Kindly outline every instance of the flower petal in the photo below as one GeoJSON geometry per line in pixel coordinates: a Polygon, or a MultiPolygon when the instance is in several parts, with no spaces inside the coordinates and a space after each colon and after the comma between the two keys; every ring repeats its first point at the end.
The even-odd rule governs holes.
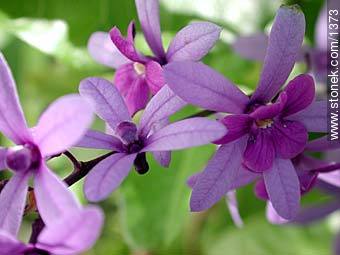
{"type": "Polygon", "coordinates": [[[239,138],[248,133],[254,120],[247,114],[239,114],[237,115],[229,115],[222,119],[221,122],[226,126],[228,131],[226,135],[222,138],[214,142],[214,143],[219,144],[225,144],[235,140],[239,138]]]}
{"type": "Polygon", "coordinates": [[[280,216],[273,207],[272,203],[269,201],[267,202],[266,211],[266,216],[268,221],[273,224],[284,224],[288,222],[289,221],[285,219],[280,216]]]}
{"type": "Polygon", "coordinates": [[[63,254],[68,255],[75,254],[79,254],[91,248],[99,237],[102,227],[104,219],[104,215],[100,209],[96,207],[89,207],[78,211],[74,211],[67,215],[53,222],[44,228],[38,238],[37,248],[42,249],[54,254],[63,254]]]}
{"type": "Polygon", "coordinates": [[[0,170],[6,169],[7,168],[6,163],[7,148],[0,147],[0,170]]]}
{"type": "Polygon", "coordinates": [[[299,112],[289,116],[286,119],[297,121],[303,124],[309,132],[322,132],[326,133],[327,131],[327,101],[317,101],[315,102],[314,102],[305,109],[299,112]]]}
{"type": "Polygon", "coordinates": [[[88,200],[95,202],[105,199],[112,192],[119,186],[126,177],[130,171],[134,161],[136,157],[136,154],[132,154],[130,155],[122,153],[117,153],[113,155],[108,157],[96,165],[91,171],[88,175],[85,180],[84,188],[84,192],[88,200]]]}
{"type": "MultiPolygon", "coordinates": [[[[317,46],[318,49],[322,50],[327,51],[327,26],[328,28],[327,19],[328,21],[327,14],[327,7],[326,3],[325,3],[320,13],[319,14],[316,25],[315,36],[315,42],[317,46]]],[[[331,2],[333,1],[328,1],[331,2]]]]}
{"type": "Polygon", "coordinates": [[[228,192],[245,185],[254,180],[257,176],[257,175],[246,170],[242,166],[242,156],[245,146],[246,138],[227,144],[223,145],[219,148],[214,156],[208,163],[208,164],[202,173],[200,173],[193,178],[189,184],[193,185],[193,188],[190,201],[190,205],[191,211],[202,211],[207,209],[214,205],[218,201],[228,192]]]}
{"type": "Polygon", "coordinates": [[[270,132],[259,130],[258,134],[254,134],[249,138],[246,149],[243,156],[243,162],[246,167],[255,172],[262,172],[271,168],[275,157],[275,149],[270,132]]]}
{"type": "Polygon", "coordinates": [[[181,62],[171,63],[164,67],[164,76],[167,84],[175,93],[185,101],[189,103],[206,109],[220,112],[239,113],[243,113],[249,101],[248,97],[238,88],[223,76],[204,64],[186,61],[181,62]]]}
{"type": "Polygon", "coordinates": [[[125,57],[116,47],[111,40],[109,34],[104,32],[96,32],[91,35],[87,46],[89,53],[93,59],[102,64],[109,67],[116,69],[125,64],[131,61],[125,57]]]}
{"type": "Polygon", "coordinates": [[[336,187],[339,187],[340,189],[340,171],[338,170],[333,172],[327,173],[322,173],[318,175],[318,178],[325,182],[326,182],[336,187]]]}
{"type": "Polygon", "coordinates": [[[134,81],[130,86],[129,89],[125,95],[123,95],[126,104],[130,114],[132,116],[138,111],[144,109],[147,104],[149,97],[149,88],[145,78],[141,77],[136,78],[134,81]]]}
{"type": "Polygon", "coordinates": [[[291,81],[289,82],[284,91],[287,95],[287,101],[282,116],[286,116],[291,115],[300,111],[306,108],[314,101],[315,95],[315,85],[312,76],[305,74],[303,74],[296,77],[291,81]]]}
{"type": "Polygon", "coordinates": [[[240,228],[243,227],[244,224],[239,212],[238,205],[237,201],[236,192],[234,189],[233,191],[229,191],[226,195],[226,202],[232,219],[235,225],[240,228]]]}
{"type": "Polygon", "coordinates": [[[139,131],[142,136],[146,136],[152,128],[154,124],[167,118],[185,106],[186,103],[174,93],[168,86],[164,86],[150,101],[147,105],[145,110],[141,118],[139,127],[139,131]]]}
{"type": "Polygon", "coordinates": [[[338,210],[340,210],[340,205],[339,201],[335,200],[336,201],[331,201],[326,203],[320,204],[310,205],[304,208],[302,208],[298,215],[294,218],[293,223],[305,225],[305,224],[309,224],[319,220],[323,219],[332,213],[338,210]]]}
{"type": "Polygon", "coordinates": [[[0,232],[0,240],[1,254],[4,255],[19,255],[24,254],[24,253],[27,248],[27,246],[19,241],[13,236],[1,229],[0,232]]]}
{"type": "Polygon", "coordinates": [[[275,147],[275,149],[279,157],[286,159],[292,158],[296,156],[303,151],[308,141],[308,133],[304,125],[298,122],[294,121],[282,121],[279,123],[275,123],[272,127],[272,137],[275,147]]]}
{"type": "Polygon", "coordinates": [[[226,132],[226,128],[220,123],[216,121],[210,120],[206,118],[192,118],[173,123],[157,131],[153,134],[147,139],[145,148],[141,151],[164,151],[184,149],[185,148],[203,145],[209,143],[222,137],[226,132]]]}
{"type": "Polygon", "coordinates": [[[285,106],[287,101],[287,94],[284,92],[282,92],[279,97],[277,101],[275,103],[258,107],[255,111],[250,114],[251,117],[258,120],[272,119],[281,113],[285,106]]]}
{"type": "Polygon", "coordinates": [[[34,179],[34,191],[38,209],[39,213],[43,220],[46,225],[52,224],[61,217],[65,215],[70,212],[79,210],[80,206],[77,200],[72,192],[68,188],[65,183],[58,178],[45,164],[46,163],[41,163],[40,168],[36,170],[36,173],[34,179]]]}
{"type": "Polygon", "coordinates": [[[258,86],[252,97],[252,101],[267,102],[271,100],[282,86],[283,86],[291,71],[299,54],[304,36],[305,28],[305,19],[303,13],[296,4],[292,6],[282,6],[278,11],[272,28],[269,37],[268,46],[262,72],[258,86]]]}
{"type": "Polygon", "coordinates": [[[145,78],[152,94],[155,95],[165,84],[164,78],[163,75],[163,70],[160,64],[154,61],[148,61],[145,67],[146,69],[145,75],[146,74],[145,78]]]}
{"type": "Polygon", "coordinates": [[[258,33],[256,34],[238,37],[232,46],[235,52],[237,53],[244,58],[252,60],[261,61],[265,59],[266,52],[268,45],[268,37],[266,34],[262,33],[258,33]]]}
{"type": "Polygon", "coordinates": [[[336,140],[337,141],[329,141],[327,136],[324,136],[322,137],[308,142],[306,149],[308,151],[324,151],[331,150],[340,149],[340,142],[336,140]]]}
{"type": "Polygon", "coordinates": [[[78,142],[85,133],[92,123],[93,117],[91,106],[83,99],[78,95],[68,95],[60,98],[50,105],[46,111],[41,116],[37,125],[34,130],[35,139],[43,156],[51,156],[63,152],[78,142]]]}
{"type": "Polygon", "coordinates": [[[160,25],[159,4],[159,0],[135,0],[138,15],[145,38],[148,44],[155,55],[161,60],[165,58],[165,54],[162,42],[160,25]]]}
{"type": "Polygon", "coordinates": [[[273,207],[279,215],[285,219],[290,220],[294,218],[298,214],[300,202],[300,187],[298,177],[294,168],[290,160],[285,160],[278,158],[274,161],[273,167],[267,171],[263,172],[263,176],[268,194],[273,207]]]}
{"type": "Polygon", "coordinates": [[[6,232],[15,237],[18,233],[22,220],[28,188],[28,180],[30,175],[27,173],[23,173],[19,172],[14,175],[4,187],[0,194],[0,229],[6,232]]]}
{"type": "Polygon", "coordinates": [[[10,69],[3,55],[0,52],[0,91],[1,89],[0,98],[0,131],[6,136],[10,139],[17,144],[21,144],[27,142],[27,140],[31,140],[31,135],[27,127],[27,124],[20,104],[17,92],[15,83],[10,69]]]}
{"type": "Polygon", "coordinates": [[[134,24],[135,23],[131,22],[128,29],[128,33],[127,38],[123,37],[120,31],[117,27],[112,28],[110,32],[109,32],[111,40],[118,49],[125,57],[134,62],[143,62],[143,58],[140,55],[135,48],[134,41],[133,42],[134,34],[134,24]]]}
{"type": "Polygon", "coordinates": [[[101,118],[110,125],[113,130],[117,124],[123,121],[130,121],[131,118],[125,104],[123,99],[113,84],[106,80],[101,78],[93,78],[95,77],[82,80],[79,87],[79,91],[81,95],[85,98],[89,99],[90,102],[94,104],[94,108],[99,117],[101,118]]]}
{"type": "Polygon", "coordinates": [[[89,148],[102,149],[111,150],[115,150],[120,151],[122,148],[122,143],[120,139],[114,136],[103,133],[99,131],[92,130],[88,130],[80,141],[75,145],[76,147],[89,148]]]}
{"type": "Polygon", "coordinates": [[[178,32],[173,39],[170,44],[166,55],[168,62],[189,60],[192,61],[198,61],[206,55],[214,45],[219,38],[222,28],[212,23],[208,22],[195,22],[185,27],[178,32]]]}

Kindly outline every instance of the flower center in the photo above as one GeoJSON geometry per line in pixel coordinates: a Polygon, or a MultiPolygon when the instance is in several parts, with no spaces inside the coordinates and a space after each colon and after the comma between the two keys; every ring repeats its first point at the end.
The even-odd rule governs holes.
{"type": "Polygon", "coordinates": [[[136,61],[133,65],[135,71],[138,75],[142,75],[145,74],[145,65],[137,62],[136,61]]]}
{"type": "Polygon", "coordinates": [[[256,123],[257,127],[265,129],[266,128],[271,127],[271,125],[272,125],[274,121],[271,119],[265,119],[263,120],[256,120],[256,123]]]}
{"type": "Polygon", "coordinates": [[[33,167],[38,167],[40,163],[41,159],[41,155],[39,150],[36,145],[30,144],[26,144],[24,145],[20,145],[9,148],[6,155],[6,163],[7,167],[14,171],[25,171],[33,167]]]}

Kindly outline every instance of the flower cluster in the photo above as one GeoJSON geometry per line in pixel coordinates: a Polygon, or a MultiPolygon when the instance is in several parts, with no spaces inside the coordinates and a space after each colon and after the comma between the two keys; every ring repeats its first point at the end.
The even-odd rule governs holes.
{"type": "MultiPolygon", "coordinates": [[[[42,115],[36,126],[29,128],[24,117],[18,98],[15,84],[4,57],[0,57],[0,131],[13,142],[13,146],[0,148],[0,168],[12,170],[13,176],[4,183],[0,194],[0,254],[79,254],[92,246],[98,237],[103,223],[103,214],[97,206],[82,206],[67,187],[85,177],[84,193],[89,202],[98,202],[108,197],[127,177],[133,166],[138,174],[146,174],[149,170],[146,153],[150,152],[162,167],[168,167],[171,160],[171,151],[213,143],[217,146],[216,152],[203,171],[191,177],[187,182],[192,189],[190,207],[193,212],[202,211],[211,207],[223,197],[227,195],[230,209],[237,226],[243,223],[238,213],[235,190],[252,182],[256,182],[254,192],[257,197],[267,201],[267,217],[271,223],[304,222],[305,218],[312,219],[300,207],[300,197],[315,187],[325,186],[334,194],[339,192],[339,174],[340,164],[318,160],[308,155],[310,151],[324,151],[340,147],[338,143],[332,144],[327,141],[326,136],[309,142],[309,132],[327,133],[327,101],[317,101],[313,75],[301,74],[286,83],[296,62],[299,58],[305,31],[305,18],[298,6],[283,6],[278,10],[269,37],[265,39],[266,50],[256,52],[257,56],[265,51],[263,69],[256,89],[250,96],[243,93],[235,84],[200,61],[216,43],[222,29],[217,25],[207,22],[195,22],[181,29],[170,43],[167,52],[163,48],[160,25],[158,0],[136,0],[137,12],[145,39],[154,55],[146,56],[137,51],[134,43],[135,25],[131,21],[125,38],[116,26],[109,33],[97,32],[91,36],[88,46],[90,55],[99,62],[116,70],[113,82],[97,77],[86,78],[80,82],[79,95],[67,95],[52,103],[42,115]],[[63,181],[47,167],[46,161],[61,155],[69,156],[76,169],[63,181]],[[27,206],[39,215],[34,224],[30,241],[27,245],[16,239],[27,206]],[[216,113],[217,119],[193,116],[174,122],[170,122],[170,117],[188,104],[195,105],[210,113],[216,113]],[[68,150],[73,147],[108,150],[107,154],[87,162],[78,162],[68,150]],[[91,130],[93,112],[106,123],[106,132],[91,130]],[[143,110],[138,125],[133,117],[139,110],[143,110]]],[[[322,212],[330,212],[340,208],[337,197],[334,203],[330,202],[322,212]]]]}

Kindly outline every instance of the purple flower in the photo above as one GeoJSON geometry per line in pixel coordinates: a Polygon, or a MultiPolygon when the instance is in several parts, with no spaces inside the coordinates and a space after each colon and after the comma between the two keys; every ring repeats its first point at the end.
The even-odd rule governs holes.
{"type": "Polygon", "coordinates": [[[198,22],[188,25],[178,32],[170,44],[166,53],[162,44],[159,13],[159,4],[158,0],[136,0],[137,12],[146,41],[155,56],[144,56],[136,50],[134,43],[135,30],[133,21],[130,24],[127,33],[127,37],[124,38],[118,28],[114,27],[109,34],[102,32],[97,32],[92,35],[89,41],[88,48],[91,55],[98,62],[113,68],[117,69],[114,80],[115,84],[125,100],[129,111],[131,115],[145,107],[148,101],[149,94],[155,95],[164,84],[162,72],[162,65],[170,62],[187,60],[198,61],[208,53],[218,39],[221,31],[220,27],[214,24],[207,22],[198,22]],[[110,42],[110,36],[112,41],[110,42]]]}
{"type": "Polygon", "coordinates": [[[73,195],[67,188],[65,184],[59,180],[57,176],[49,170],[45,162],[50,157],[64,151],[72,146],[80,139],[92,122],[92,114],[91,107],[78,95],[70,95],[62,97],[56,101],[42,114],[37,125],[31,129],[28,128],[18,98],[15,84],[9,68],[2,54],[0,60],[0,131],[17,145],[7,148],[2,148],[0,152],[2,161],[1,164],[2,168],[9,168],[15,173],[0,193],[0,229],[13,236],[16,236],[21,222],[28,189],[28,181],[33,175],[34,187],[34,191],[38,209],[41,216],[45,223],[53,222],[65,213],[75,210],[78,210],[79,206],[73,195]]]}
{"type": "Polygon", "coordinates": [[[66,255],[78,254],[87,250],[94,244],[100,233],[103,222],[103,214],[97,207],[90,207],[77,211],[73,211],[66,215],[51,222],[47,225],[45,225],[42,231],[37,238],[37,242],[33,243],[25,244],[18,240],[14,234],[1,230],[0,228],[0,254],[5,255],[52,254],[66,255]]]}
{"type": "MultiPolygon", "coordinates": [[[[328,66],[327,57],[327,9],[325,4],[320,13],[316,23],[315,30],[315,37],[314,39],[315,43],[314,47],[303,46],[300,50],[297,60],[300,61],[305,61],[306,63],[312,71],[317,81],[321,82],[326,83],[327,79],[327,68],[328,66]]],[[[266,50],[268,43],[268,36],[263,33],[257,33],[252,35],[242,36],[238,37],[234,43],[233,42],[233,47],[236,52],[243,57],[252,60],[263,61],[266,55],[266,50]]],[[[340,7],[339,1],[330,0],[328,4],[334,6],[334,9],[339,9],[340,7]]]]}
{"type": "Polygon", "coordinates": [[[95,111],[109,126],[112,131],[112,135],[105,134],[97,131],[89,131],[78,145],[80,147],[114,150],[114,154],[97,164],[85,179],[85,194],[90,201],[98,201],[104,199],[115,189],[119,186],[129,173],[133,164],[138,172],[142,174],[148,171],[145,153],[151,151],[162,166],[168,166],[170,159],[170,151],[206,144],[222,137],[226,132],[226,128],[218,122],[204,118],[196,118],[188,119],[169,124],[168,117],[185,105],[184,101],[179,98],[165,85],[151,100],[146,107],[138,126],[133,123],[129,114],[127,107],[115,86],[108,81],[100,78],[88,78],[81,82],[79,90],[81,95],[85,98],[89,98],[94,104],[95,111]]]}
{"type": "Polygon", "coordinates": [[[200,211],[210,207],[229,191],[251,182],[259,176],[263,177],[270,200],[275,208],[281,216],[287,219],[293,218],[298,213],[300,197],[300,186],[298,177],[290,159],[302,152],[308,139],[308,131],[319,132],[326,132],[326,102],[314,102],[315,93],[314,80],[308,75],[300,75],[293,79],[278,95],[278,90],[284,85],[293,67],[303,40],[304,35],[305,21],[303,13],[295,6],[291,7],[283,6],[279,10],[272,28],[263,69],[257,89],[250,98],[244,94],[233,84],[222,76],[203,64],[186,61],[168,64],[164,69],[164,76],[171,89],[180,97],[187,102],[209,110],[230,113],[220,121],[227,126],[228,132],[226,136],[216,142],[222,145],[211,160],[193,188],[190,204],[192,211],[200,211]]]}

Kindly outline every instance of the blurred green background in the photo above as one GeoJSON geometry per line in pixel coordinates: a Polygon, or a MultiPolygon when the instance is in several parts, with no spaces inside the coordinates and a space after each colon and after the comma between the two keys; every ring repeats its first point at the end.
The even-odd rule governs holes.
{"type": "MultiPolygon", "coordinates": [[[[308,227],[284,226],[273,226],[265,221],[265,202],[257,199],[253,194],[251,185],[237,191],[241,214],[246,224],[241,230],[233,225],[224,200],[205,213],[190,213],[188,204],[190,191],[185,183],[188,176],[202,169],[214,151],[213,145],[173,153],[170,169],[162,168],[149,156],[151,171],[146,175],[140,176],[133,170],[122,186],[107,200],[100,204],[105,211],[106,220],[102,235],[95,246],[85,254],[112,255],[159,255],[164,254],[217,255],[331,255],[331,244],[339,219],[334,216],[308,227]]],[[[87,41],[92,32],[99,31],[107,31],[115,25],[125,31],[130,20],[138,21],[133,0],[29,0],[1,0],[0,5],[0,48],[9,62],[16,80],[24,110],[30,124],[34,125],[39,115],[48,104],[58,97],[68,93],[76,93],[79,81],[87,76],[100,76],[112,79],[114,71],[99,65],[92,60],[86,50],[87,41]]],[[[232,51],[229,45],[238,34],[246,34],[269,29],[277,8],[284,2],[271,0],[161,0],[161,25],[164,35],[164,44],[168,44],[170,40],[179,29],[194,20],[210,20],[225,28],[221,39],[204,61],[244,89],[251,91],[256,85],[262,65],[242,59],[232,51]]],[[[314,27],[319,12],[323,5],[323,0],[285,1],[287,4],[298,3],[304,11],[307,21],[306,44],[313,45],[314,27]]],[[[61,157],[50,162],[52,167],[63,177],[73,168],[66,159],[61,157]]],[[[303,198],[303,203],[317,202],[328,199],[326,195],[314,191],[303,198]]],[[[80,160],[88,160],[103,152],[84,150],[73,150],[80,160]]],[[[36,217],[30,214],[25,220],[21,235],[22,240],[28,238],[30,230],[30,222],[36,217]]],[[[138,22],[137,48],[145,53],[150,52],[143,41],[138,22]]],[[[192,107],[187,107],[174,117],[180,118],[199,111],[192,107]]],[[[82,193],[82,182],[72,188],[85,203],[82,193]]],[[[103,129],[103,123],[97,120],[93,127],[103,129]]],[[[302,65],[295,68],[295,72],[304,71],[306,67],[302,65]]]]}

